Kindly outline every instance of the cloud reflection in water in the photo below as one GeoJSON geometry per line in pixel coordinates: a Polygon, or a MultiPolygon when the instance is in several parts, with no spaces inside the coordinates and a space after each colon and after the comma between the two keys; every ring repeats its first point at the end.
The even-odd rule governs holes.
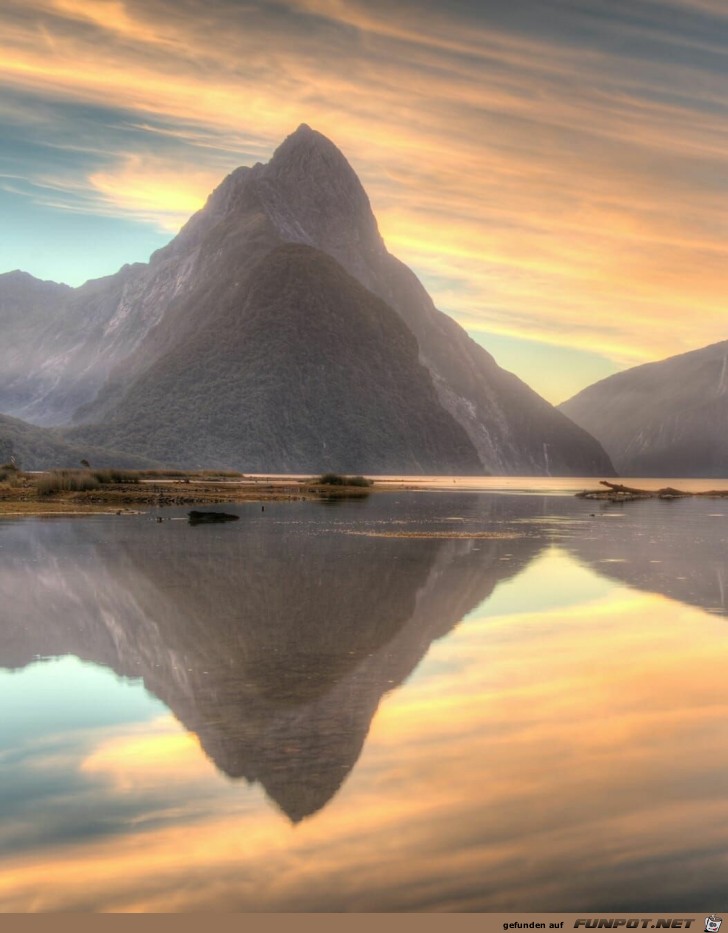
{"type": "MultiPolygon", "coordinates": [[[[419,566],[409,620],[399,621],[370,658],[368,650],[318,694],[284,711],[285,731],[278,731],[281,697],[258,709],[257,726],[283,742],[266,766],[285,770],[286,754],[296,761],[295,724],[304,742],[317,739],[308,716],[327,713],[326,696],[341,704],[348,690],[367,719],[354,722],[356,734],[374,717],[358,763],[324,807],[293,824],[265,798],[260,785],[232,781],[211,767],[194,738],[170,716],[114,725],[39,740],[10,773],[16,785],[42,773],[50,787],[43,806],[58,824],[54,838],[22,838],[22,825],[7,836],[0,880],[0,902],[5,910],[430,910],[697,909],[719,898],[728,858],[728,801],[723,780],[728,760],[725,619],[599,576],[557,545],[545,548],[503,541],[493,551],[418,541],[419,566]],[[483,603],[443,639],[443,630],[421,629],[445,604],[447,591],[470,580],[471,590],[459,611],[466,614],[480,584],[483,603]],[[78,832],[86,813],[96,820],[92,833],[78,832]]],[[[210,726],[214,685],[205,705],[197,707],[198,727],[210,726]]],[[[127,557],[115,565],[121,581],[137,565],[127,557]]],[[[293,776],[315,780],[311,760],[293,776]]],[[[109,680],[109,697],[129,685],[109,680]]],[[[145,597],[138,577],[137,603],[145,597]]]]}

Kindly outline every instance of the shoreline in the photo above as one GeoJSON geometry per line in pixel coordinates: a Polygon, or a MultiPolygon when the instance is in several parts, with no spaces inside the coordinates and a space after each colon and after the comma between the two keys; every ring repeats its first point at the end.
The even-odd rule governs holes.
{"type": "Polygon", "coordinates": [[[191,479],[145,480],[135,484],[111,484],[89,491],[62,491],[43,495],[31,484],[5,488],[0,487],[0,517],[39,517],[99,515],[136,515],[157,509],[170,507],[232,504],[250,502],[329,500],[333,498],[362,498],[374,491],[383,491],[374,485],[367,487],[340,485],[331,486],[318,483],[287,482],[211,481],[191,479]]]}
{"type": "Polygon", "coordinates": [[[726,497],[728,492],[716,489],[687,491],[669,488],[640,489],[598,480],[602,489],[584,489],[582,483],[592,481],[586,477],[553,477],[554,488],[542,491],[537,487],[550,477],[489,477],[480,479],[496,481],[498,486],[478,485],[476,477],[409,476],[405,477],[383,476],[373,478],[370,485],[325,484],[298,476],[248,475],[233,478],[211,477],[191,473],[185,476],[142,478],[134,482],[106,484],[87,491],[57,491],[43,495],[37,484],[39,474],[19,474],[15,485],[0,484],[0,518],[108,515],[135,515],[170,507],[236,504],[250,502],[313,501],[364,498],[371,494],[405,492],[495,492],[560,494],[604,501],[628,501],[647,498],[726,497]]]}

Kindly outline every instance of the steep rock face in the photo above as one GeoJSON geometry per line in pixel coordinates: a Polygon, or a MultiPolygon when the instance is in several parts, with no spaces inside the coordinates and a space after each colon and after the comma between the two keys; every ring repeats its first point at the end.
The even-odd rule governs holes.
{"type": "MultiPolygon", "coordinates": [[[[198,270],[220,269],[216,276],[229,276],[229,269],[237,269],[236,281],[245,276],[251,265],[274,241],[307,244],[331,255],[361,283],[397,311],[417,339],[421,361],[429,371],[441,406],[465,429],[481,461],[475,472],[540,474],[615,473],[601,446],[513,375],[505,371],[451,319],[437,310],[415,274],[386,251],[366,194],[351,166],[333,143],[304,124],[278,148],[269,164],[235,170],[215,191],[206,206],[180,234],[178,250],[187,249],[188,241],[201,242],[198,270]]],[[[155,332],[143,355],[119,368],[95,407],[82,414],[87,421],[113,414],[115,401],[134,376],[153,365],[158,347],[168,348],[179,340],[186,321],[196,318],[175,308],[155,332]]],[[[197,288],[205,308],[204,290],[197,288]]]]}
{"type": "Polygon", "coordinates": [[[142,288],[143,319],[133,311],[115,317],[111,324],[119,328],[119,345],[130,345],[134,341],[133,352],[116,354],[106,367],[107,378],[97,395],[89,397],[86,403],[78,408],[73,417],[75,424],[100,422],[113,415],[117,405],[137,379],[173,348],[182,346],[199,331],[216,312],[216,302],[226,303],[239,293],[252,271],[266,255],[284,243],[269,222],[257,199],[255,189],[247,183],[257,169],[243,168],[232,174],[236,184],[219,186],[212,194],[203,210],[195,214],[171,243],[153,255],[144,275],[155,287],[150,295],[142,288]]]}
{"type": "Polygon", "coordinates": [[[90,281],[76,289],[39,281],[28,275],[21,292],[17,287],[17,272],[0,277],[0,329],[5,339],[0,354],[0,411],[41,426],[58,426],[69,422],[78,408],[88,404],[98,393],[117,364],[136,352],[175,296],[185,285],[194,268],[194,254],[179,262],[176,256],[158,255],[150,263],[126,266],[114,275],[90,281]]]}
{"type": "Polygon", "coordinates": [[[472,473],[480,470],[478,457],[464,430],[438,403],[429,373],[420,363],[415,339],[396,313],[353,279],[329,256],[310,247],[288,244],[270,252],[240,285],[231,289],[223,278],[217,291],[205,295],[205,315],[181,307],[178,316],[199,322],[199,328],[166,354],[134,383],[105,424],[68,431],[70,438],[109,445],[184,467],[237,465],[250,470],[287,472],[325,470],[428,473],[443,471],[472,473]]]}
{"type": "Polygon", "coordinates": [[[18,270],[0,275],[0,331],[2,338],[0,345],[0,410],[19,417],[27,417],[33,413],[34,404],[43,392],[51,391],[56,384],[55,361],[70,349],[72,338],[63,337],[63,328],[60,322],[73,291],[66,286],[38,280],[18,270]]]}
{"type": "Polygon", "coordinates": [[[728,477],[728,340],[701,349],[618,373],[587,388],[559,407],[576,423],[587,427],[602,442],[620,473],[625,476],[686,477],[728,477]]]}
{"type": "MultiPolygon", "coordinates": [[[[0,353],[0,412],[43,426],[61,426],[73,420],[97,420],[105,416],[104,397],[118,398],[136,375],[168,348],[173,339],[183,339],[185,330],[175,313],[176,304],[207,288],[211,279],[232,271],[239,274],[280,243],[261,212],[245,203],[232,207],[222,191],[214,193],[204,210],[193,217],[172,242],[152,255],[150,262],[127,265],[113,275],[88,281],[77,289],[38,280],[22,271],[0,275],[0,330],[4,338],[0,353]],[[121,368],[121,384],[113,383],[113,374],[121,368]],[[101,391],[102,404],[91,405],[101,391]],[[158,328],[166,317],[166,330],[158,328]],[[226,249],[233,240],[238,248],[226,249]],[[111,376],[112,388],[105,388],[111,376]]],[[[243,175],[253,170],[241,169],[243,175]]]]}
{"type": "MultiPolygon", "coordinates": [[[[436,404],[460,424],[479,458],[473,463],[470,455],[456,465],[435,462],[429,469],[518,474],[614,474],[608,458],[598,443],[511,374],[506,372],[452,320],[437,310],[415,275],[386,250],[365,192],[351,166],[331,141],[304,125],[284,141],[268,164],[238,169],[228,176],[168,246],[154,254],[149,264],[127,267],[108,279],[91,282],[67,295],[58,322],[70,321],[57,353],[46,345],[49,363],[39,379],[35,368],[22,385],[23,405],[10,406],[0,380],[0,408],[37,422],[60,424],[72,419],[78,424],[121,423],[138,399],[158,365],[167,373],[170,359],[185,354],[220,307],[236,300],[265,256],[287,242],[308,246],[331,256],[358,281],[396,311],[417,340],[420,360],[434,385],[436,404]]],[[[170,433],[161,420],[149,429],[170,433]]],[[[215,453],[194,442],[206,459],[215,453]]],[[[231,411],[223,393],[219,398],[222,410],[231,411]]],[[[312,434],[320,435],[319,427],[312,423],[312,434]]],[[[408,467],[395,463],[398,473],[408,467]]]]}
{"type": "Polygon", "coordinates": [[[342,266],[399,313],[417,338],[422,362],[430,371],[441,403],[466,430],[486,472],[512,474],[586,474],[615,472],[603,450],[585,431],[580,430],[514,375],[507,372],[453,320],[438,310],[415,275],[386,250],[365,192],[349,163],[333,143],[304,124],[279,147],[269,165],[261,166],[247,184],[255,184],[260,202],[270,221],[284,239],[313,245],[335,257],[342,266]]]}

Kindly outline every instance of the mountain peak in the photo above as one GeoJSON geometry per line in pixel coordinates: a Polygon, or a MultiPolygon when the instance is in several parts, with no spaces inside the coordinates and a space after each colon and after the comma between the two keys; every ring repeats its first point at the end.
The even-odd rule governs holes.
{"type": "Polygon", "coordinates": [[[269,164],[271,169],[292,163],[299,164],[309,172],[311,168],[311,160],[317,158],[324,161],[329,171],[347,171],[356,177],[348,162],[342,153],[328,137],[313,129],[307,123],[303,123],[277,147],[269,164]]]}
{"type": "Polygon", "coordinates": [[[275,230],[286,241],[303,243],[323,250],[333,256],[353,274],[368,284],[359,260],[362,250],[368,254],[385,252],[367,195],[355,171],[335,143],[303,122],[275,151],[269,163],[262,167],[255,181],[258,198],[275,230]]]}

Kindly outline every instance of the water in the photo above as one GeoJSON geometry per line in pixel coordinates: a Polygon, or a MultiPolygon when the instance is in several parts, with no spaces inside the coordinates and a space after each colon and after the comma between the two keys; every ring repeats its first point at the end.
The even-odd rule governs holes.
{"type": "Polygon", "coordinates": [[[179,509],[160,525],[146,516],[6,520],[0,524],[0,810],[0,907],[4,910],[256,911],[724,910],[728,855],[728,597],[728,501],[695,499],[611,504],[575,499],[555,482],[547,488],[389,493],[337,503],[292,502],[219,507],[241,516],[237,523],[190,527],[179,509]]]}

